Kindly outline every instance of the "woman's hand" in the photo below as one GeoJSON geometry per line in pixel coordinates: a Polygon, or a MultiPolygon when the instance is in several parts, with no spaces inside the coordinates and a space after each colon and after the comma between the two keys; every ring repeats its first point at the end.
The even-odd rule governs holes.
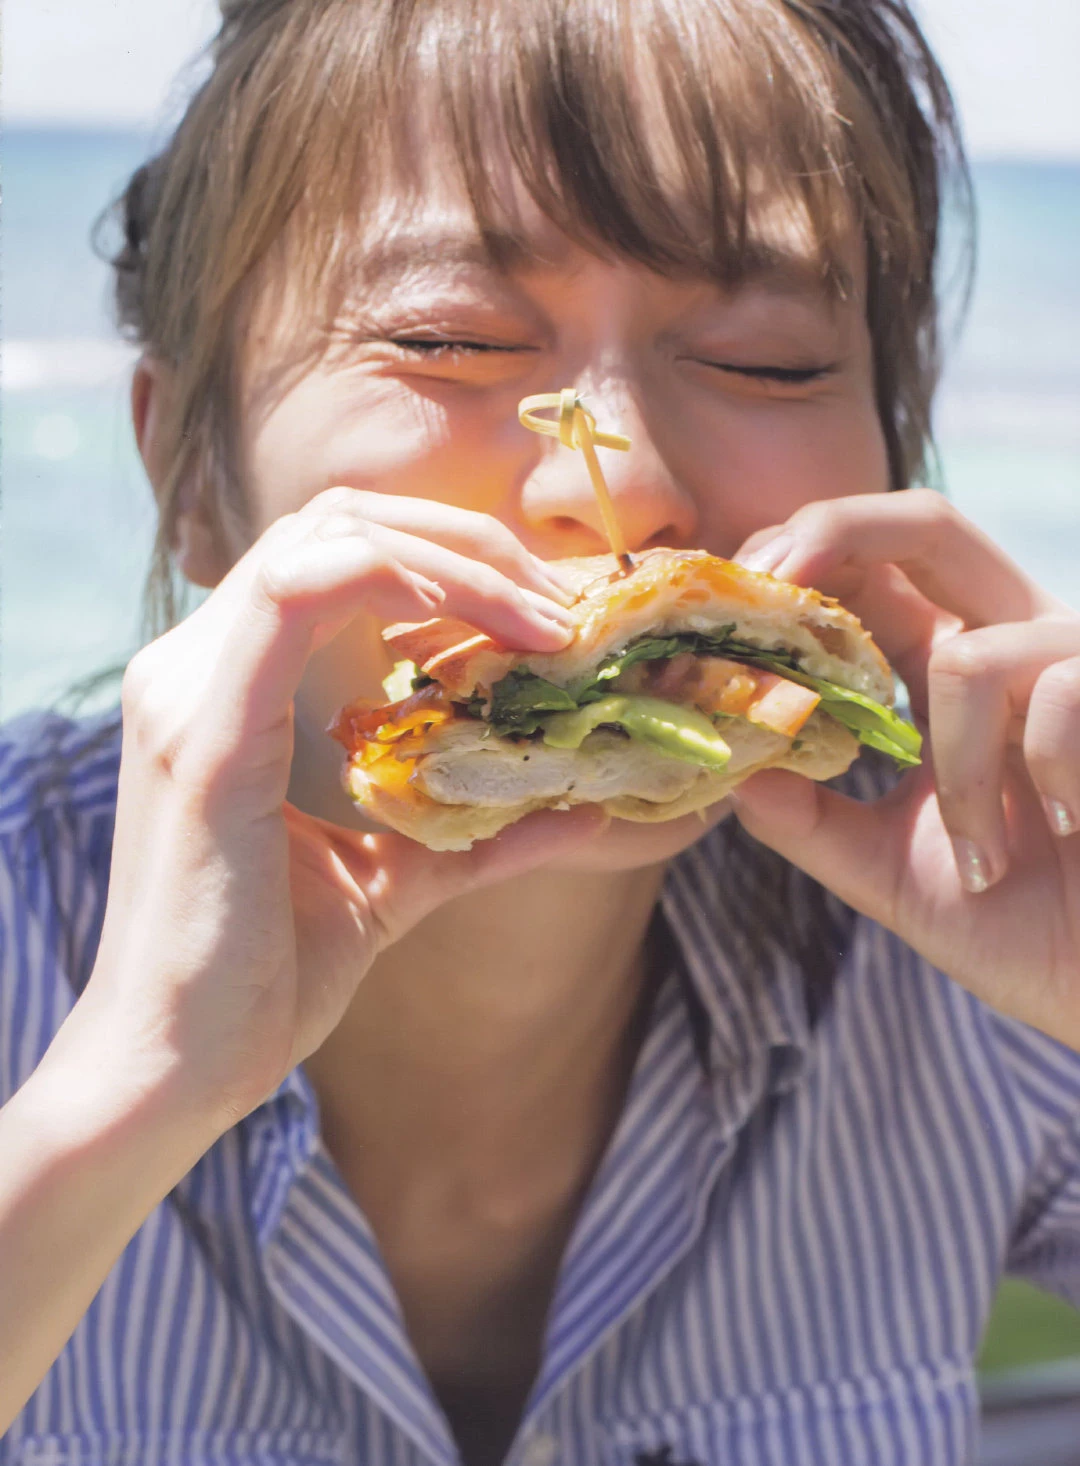
{"type": "Polygon", "coordinates": [[[907,774],[892,793],[873,804],[857,803],[808,780],[775,771],[758,775],[736,791],[736,809],[745,827],[858,909],[892,929],[927,958],[989,1004],[1080,1048],[1080,615],[1039,589],[1008,557],[934,491],[918,490],[812,503],[783,525],[757,533],[739,552],[741,562],[834,595],[863,621],[908,687],[915,719],[930,733],[922,767],[907,774]]]}
{"type": "Polygon", "coordinates": [[[88,988],[58,1038],[101,1053],[123,1094],[166,1090],[222,1131],[256,1106],[335,1027],[372,959],[428,911],[470,888],[520,872],[592,836],[605,821],[594,808],[533,816],[464,855],[436,855],[396,834],[360,834],[308,816],[286,802],[293,746],[292,699],[309,656],[362,611],[389,621],[452,614],[512,645],[551,652],[567,643],[565,593],[508,531],[485,516],[419,500],[393,499],[341,488],[328,490],[272,525],[188,619],[135,656],[122,691],[123,741],[111,875],[102,939],[88,988]]]}

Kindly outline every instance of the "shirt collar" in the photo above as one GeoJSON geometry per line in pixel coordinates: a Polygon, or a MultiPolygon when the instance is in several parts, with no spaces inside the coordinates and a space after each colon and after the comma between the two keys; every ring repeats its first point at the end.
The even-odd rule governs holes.
{"type": "Polygon", "coordinates": [[[782,1093],[797,1084],[808,1070],[814,1022],[828,999],[839,960],[849,939],[853,913],[801,872],[752,839],[731,817],[671,863],[659,905],[672,939],[688,999],[705,1031],[708,1073],[714,1085],[725,1091],[734,1074],[767,1055],[769,1092],[782,1093]]]}

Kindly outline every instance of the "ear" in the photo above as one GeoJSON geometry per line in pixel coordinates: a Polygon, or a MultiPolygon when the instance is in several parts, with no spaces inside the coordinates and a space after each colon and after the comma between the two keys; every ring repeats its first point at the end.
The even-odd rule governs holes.
{"type": "MultiPolygon", "coordinates": [[[[158,359],[143,354],[135,366],[131,390],[132,419],[137,446],[161,512],[165,508],[164,498],[169,464],[166,431],[175,397],[175,375],[172,367],[158,359]]],[[[193,584],[209,588],[217,584],[229,568],[227,559],[219,545],[212,520],[207,508],[203,486],[193,483],[179,485],[171,548],[180,573],[193,584]]]]}

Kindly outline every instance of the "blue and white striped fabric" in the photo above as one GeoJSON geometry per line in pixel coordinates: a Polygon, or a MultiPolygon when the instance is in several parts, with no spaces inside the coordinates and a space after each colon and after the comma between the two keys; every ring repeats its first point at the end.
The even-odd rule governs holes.
{"type": "MultiPolygon", "coordinates": [[[[973,1458],[978,1424],[972,1363],[999,1274],[1012,1268],[1080,1303],[1080,1055],[992,1012],[907,950],[725,825],[674,863],[661,903],[672,951],[619,1125],[583,1208],[559,1276],[539,1375],[508,1461],[515,1466],[956,1466],[973,1458]]],[[[460,1458],[417,1360],[372,1232],[321,1144],[315,1098],[301,1066],[266,1102],[220,1140],[146,1222],[116,1265],[64,1352],[0,1444],[2,1466],[450,1466],[460,1458]]],[[[10,724],[0,751],[0,957],[0,1100],[30,1075],[89,973],[104,907],[118,763],[116,726],[31,716],[10,724]]]]}

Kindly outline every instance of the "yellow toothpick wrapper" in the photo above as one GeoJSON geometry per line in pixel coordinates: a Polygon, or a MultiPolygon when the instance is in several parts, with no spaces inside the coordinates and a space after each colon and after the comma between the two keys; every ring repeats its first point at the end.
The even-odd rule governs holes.
{"type": "Polygon", "coordinates": [[[518,407],[519,420],[526,428],[544,435],[555,437],[566,447],[580,449],[583,453],[610,546],[624,573],[630,572],[633,566],[595,450],[596,445],[623,451],[629,451],[631,441],[623,435],[598,431],[595,419],[572,388],[567,388],[558,393],[534,395],[521,400],[518,407]],[[537,415],[543,409],[554,410],[557,416],[549,417],[537,415]]]}

